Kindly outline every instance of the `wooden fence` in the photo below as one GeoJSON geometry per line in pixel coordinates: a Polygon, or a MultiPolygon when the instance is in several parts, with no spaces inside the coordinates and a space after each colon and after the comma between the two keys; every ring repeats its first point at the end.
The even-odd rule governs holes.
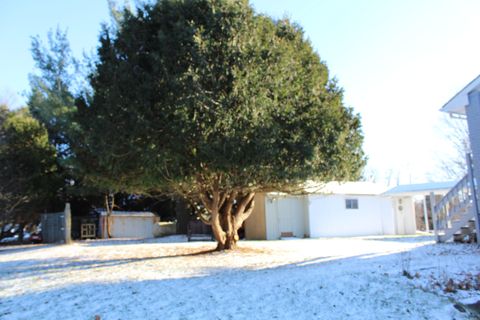
{"type": "Polygon", "coordinates": [[[63,243],[67,244],[71,242],[71,214],[70,205],[71,204],[67,203],[63,212],[53,213],[46,213],[41,215],[42,231],[43,243],[63,243]]]}

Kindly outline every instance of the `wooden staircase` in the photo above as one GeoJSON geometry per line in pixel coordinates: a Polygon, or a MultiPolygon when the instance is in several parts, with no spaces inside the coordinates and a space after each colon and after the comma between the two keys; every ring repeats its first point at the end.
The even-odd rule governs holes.
{"type": "Polygon", "coordinates": [[[478,227],[476,220],[477,204],[475,200],[475,185],[473,175],[473,170],[470,159],[470,154],[467,159],[469,170],[468,174],[463,178],[436,204],[433,192],[430,196],[432,208],[435,233],[436,238],[438,242],[445,242],[453,240],[459,242],[472,242],[476,241],[476,231],[478,227]]]}

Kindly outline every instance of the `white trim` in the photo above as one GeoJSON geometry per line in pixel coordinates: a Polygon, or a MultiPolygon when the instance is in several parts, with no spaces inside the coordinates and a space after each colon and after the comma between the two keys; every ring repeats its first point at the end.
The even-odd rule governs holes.
{"type": "Polygon", "coordinates": [[[466,107],[469,103],[468,94],[475,90],[480,90],[480,75],[473,80],[468,84],[454,96],[441,108],[441,111],[446,112],[452,114],[457,114],[466,115],[466,107]]]}

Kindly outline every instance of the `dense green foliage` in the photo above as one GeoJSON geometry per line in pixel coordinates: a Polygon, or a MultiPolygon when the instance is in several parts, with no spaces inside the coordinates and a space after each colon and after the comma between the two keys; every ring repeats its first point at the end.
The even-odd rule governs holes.
{"type": "Polygon", "coordinates": [[[57,175],[56,154],[54,147],[50,144],[46,129],[24,109],[10,111],[2,105],[0,120],[0,183],[1,187],[0,194],[0,207],[2,211],[2,221],[31,222],[38,218],[38,214],[51,205],[52,200],[58,196],[57,191],[62,187],[62,182],[57,175]]]}
{"type": "Polygon", "coordinates": [[[30,75],[30,81],[31,91],[28,98],[28,108],[33,117],[39,121],[47,130],[50,142],[56,151],[57,173],[65,182],[64,188],[68,189],[69,196],[97,196],[106,190],[100,190],[94,185],[87,185],[82,182],[83,177],[82,166],[76,161],[73,144],[82,144],[82,133],[75,121],[75,116],[77,112],[76,97],[81,96],[87,97],[91,94],[86,76],[90,66],[88,60],[81,62],[73,56],[66,33],[58,28],[55,32],[49,31],[46,45],[39,36],[33,37],[31,46],[32,56],[36,66],[35,72],[30,75]],[[74,182],[74,186],[68,186],[74,182]]]}
{"type": "Polygon", "coordinates": [[[258,191],[291,189],[308,179],[327,180],[357,179],[364,163],[359,117],[343,105],[341,89],[329,78],[328,69],[306,40],[300,28],[286,20],[274,21],[270,18],[254,14],[246,1],[161,1],[157,4],[139,9],[136,15],[126,14],[121,29],[114,35],[105,30],[102,36],[96,73],[90,79],[95,94],[92,103],[84,101],[79,111],[79,121],[84,130],[89,153],[97,168],[91,177],[122,190],[141,192],[156,190],[176,191],[194,197],[215,183],[220,190],[258,191]]]}
{"type": "Polygon", "coordinates": [[[48,47],[45,47],[39,37],[32,38],[32,55],[36,64],[36,68],[39,72],[30,75],[31,92],[29,96],[28,104],[31,114],[46,127],[52,144],[56,147],[60,159],[67,158],[70,152],[70,144],[69,137],[74,129],[73,116],[76,111],[74,94],[78,93],[82,86],[77,82],[81,82],[80,64],[72,55],[68,39],[65,32],[57,29],[55,33],[49,31],[48,38],[48,47]]]}
{"type": "MultiPolygon", "coordinates": [[[[30,144],[31,150],[16,140],[6,140],[0,153],[4,161],[15,153],[8,146],[17,144],[15,152],[29,151],[25,161],[40,161],[29,172],[28,190],[36,190],[45,182],[37,182],[36,177],[48,177],[53,173],[63,183],[73,177],[85,187],[101,190],[111,197],[116,191],[143,194],[180,194],[192,203],[200,203],[201,219],[212,226],[220,248],[232,248],[238,238],[237,230],[253,210],[255,193],[270,191],[298,191],[304,181],[357,180],[366,161],[361,146],[363,138],[359,116],[343,104],[342,90],[329,76],[328,69],[306,39],[300,27],[287,20],[275,20],[255,13],[245,0],[161,0],[137,9],[134,14],[128,9],[121,15],[111,6],[115,27],[103,30],[95,66],[91,69],[88,84],[83,83],[78,61],[72,57],[65,33],[58,31],[49,35],[49,48],[43,47],[38,37],[32,40],[32,53],[40,73],[31,77],[32,90],[28,103],[31,116],[24,110],[6,118],[4,129],[6,136],[18,136],[30,144]]],[[[49,192],[62,187],[45,188],[49,192]]]]}
{"type": "Polygon", "coordinates": [[[255,14],[247,1],[209,0],[187,1],[164,0],[137,9],[136,15],[126,11],[114,32],[105,29],[101,37],[96,71],[90,76],[93,99],[79,99],[75,121],[81,129],[81,143],[76,144],[75,155],[90,183],[115,190],[139,193],[163,192],[181,194],[191,201],[203,204],[205,216],[200,215],[204,222],[211,224],[220,249],[233,248],[238,237],[237,231],[253,210],[255,193],[269,191],[295,191],[307,180],[357,180],[365,161],[361,147],[362,139],[360,118],[342,103],[342,91],[329,76],[327,68],[305,38],[300,27],[285,20],[275,21],[268,17],[255,14]]]}

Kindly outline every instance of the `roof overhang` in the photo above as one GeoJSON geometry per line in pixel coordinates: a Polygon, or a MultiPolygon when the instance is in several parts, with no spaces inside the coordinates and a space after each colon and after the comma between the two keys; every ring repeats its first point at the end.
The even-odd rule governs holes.
{"type": "Polygon", "coordinates": [[[400,185],[395,187],[382,194],[385,196],[394,197],[415,196],[428,195],[432,192],[435,194],[446,194],[452,188],[456,185],[456,181],[448,181],[444,182],[424,183],[418,184],[400,185]]]}
{"type": "Polygon", "coordinates": [[[449,113],[449,114],[464,115],[466,114],[466,107],[469,103],[468,96],[469,93],[476,90],[480,90],[480,75],[479,75],[459,92],[446,103],[441,109],[441,111],[449,113]]]}
{"type": "Polygon", "coordinates": [[[384,193],[382,196],[394,198],[395,197],[408,197],[425,196],[429,196],[432,191],[435,195],[442,195],[442,196],[446,194],[451,190],[449,189],[436,189],[438,190],[424,191],[415,191],[407,192],[409,191],[404,192],[392,193],[384,193]]]}
{"type": "Polygon", "coordinates": [[[308,181],[299,189],[297,194],[290,194],[282,192],[269,192],[266,194],[273,197],[290,196],[320,195],[336,195],[359,196],[378,196],[384,193],[387,188],[382,184],[362,181],[338,182],[340,181],[322,182],[308,181]]]}

